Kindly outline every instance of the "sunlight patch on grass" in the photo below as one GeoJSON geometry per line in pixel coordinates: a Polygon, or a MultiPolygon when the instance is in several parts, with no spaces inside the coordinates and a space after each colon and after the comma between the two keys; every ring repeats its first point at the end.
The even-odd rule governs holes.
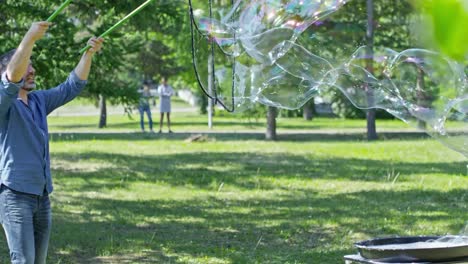
{"type": "Polygon", "coordinates": [[[234,170],[238,170],[243,169],[244,166],[240,165],[242,164],[229,163],[225,163],[214,161],[210,164],[202,164],[204,163],[196,164],[183,164],[181,163],[176,165],[174,169],[176,170],[180,169],[189,170],[194,170],[203,169],[211,171],[220,172],[228,172],[234,170]]]}
{"type": "Polygon", "coordinates": [[[101,198],[115,199],[119,200],[136,201],[144,200],[149,201],[153,200],[156,202],[160,200],[174,200],[181,201],[190,200],[196,198],[202,198],[207,196],[204,192],[190,186],[173,186],[160,182],[153,183],[149,182],[133,182],[125,185],[125,188],[109,190],[101,194],[101,198]]]}
{"type": "Polygon", "coordinates": [[[54,159],[51,163],[51,169],[54,170],[70,171],[75,172],[77,171],[90,173],[95,172],[102,170],[108,169],[117,168],[116,164],[110,163],[106,163],[98,161],[88,161],[85,163],[78,160],[76,162],[57,159],[54,159]]]}
{"type": "MultiPolygon", "coordinates": [[[[199,264],[205,263],[208,264],[228,264],[232,263],[231,261],[227,261],[227,260],[214,257],[202,256],[194,256],[183,254],[181,256],[177,254],[173,255],[176,256],[178,261],[182,263],[199,264]]],[[[203,252],[199,254],[203,255],[203,252]]]]}

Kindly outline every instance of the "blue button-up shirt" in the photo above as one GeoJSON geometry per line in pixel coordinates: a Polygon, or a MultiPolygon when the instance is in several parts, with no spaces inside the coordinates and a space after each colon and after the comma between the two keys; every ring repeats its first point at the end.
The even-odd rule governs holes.
{"type": "Polygon", "coordinates": [[[55,88],[30,92],[28,96],[28,105],[18,98],[18,93],[23,84],[9,82],[3,73],[0,85],[0,167],[1,183],[14,190],[30,194],[41,195],[46,191],[50,194],[53,189],[50,168],[47,115],[57,108],[74,99],[84,88],[86,81],[80,80],[73,71],[66,81],[55,88]]]}

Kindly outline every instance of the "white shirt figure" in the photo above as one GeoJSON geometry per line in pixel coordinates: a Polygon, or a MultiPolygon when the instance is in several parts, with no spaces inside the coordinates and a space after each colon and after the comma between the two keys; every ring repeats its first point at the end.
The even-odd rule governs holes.
{"type": "Polygon", "coordinates": [[[164,80],[162,84],[158,86],[158,92],[160,99],[160,113],[170,113],[171,111],[171,96],[173,96],[174,92],[173,88],[164,80]]]}

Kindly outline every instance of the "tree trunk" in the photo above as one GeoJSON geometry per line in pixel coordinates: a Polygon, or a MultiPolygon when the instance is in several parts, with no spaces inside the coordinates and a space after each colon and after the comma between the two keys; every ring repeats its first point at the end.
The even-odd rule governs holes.
{"type": "Polygon", "coordinates": [[[376,115],[376,110],[374,109],[369,109],[366,114],[367,122],[367,139],[370,141],[379,139],[376,131],[376,121],[375,123],[376,115]]]}
{"type": "MultiPolygon", "coordinates": [[[[374,53],[373,55],[374,39],[374,9],[373,0],[367,0],[367,26],[366,39],[368,48],[367,61],[366,69],[367,69],[369,73],[373,74],[374,71],[373,66],[373,61],[374,53]]],[[[378,138],[376,130],[376,121],[375,123],[376,112],[375,107],[371,109],[367,110],[366,119],[367,117],[367,140],[375,140],[378,138]]],[[[375,102],[374,99],[374,93],[372,89],[369,85],[365,85],[368,106],[373,107],[375,102]]]]}
{"type": "Polygon", "coordinates": [[[100,111],[99,128],[103,128],[106,127],[107,123],[107,114],[106,101],[105,96],[104,96],[100,94],[99,97],[99,105],[100,111]]]}
{"type": "MultiPolygon", "coordinates": [[[[417,104],[420,106],[424,107],[428,107],[429,105],[426,98],[425,93],[424,75],[425,75],[423,70],[419,68],[417,68],[417,72],[418,72],[416,88],[417,104]]],[[[419,129],[424,130],[426,129],[426,123],[424,120],[418,119],[418,121],[417,125],[419,129]]]]}
{"type": "Polygon", "coordinates": [[[303,110],[303,118],[308,121],[312,120],[313,118],[314,97],[313,99],[312,97],[305,105],[304,103],[303,110]]]}
{"type": "Polygon", "coordinates": [[[276,140],[277,137],[276,132],[276,122],[277,110],[275,107],[269,106],[268,105],[267,114],[267,125],[266,136],[266,140],[276,140]]]}

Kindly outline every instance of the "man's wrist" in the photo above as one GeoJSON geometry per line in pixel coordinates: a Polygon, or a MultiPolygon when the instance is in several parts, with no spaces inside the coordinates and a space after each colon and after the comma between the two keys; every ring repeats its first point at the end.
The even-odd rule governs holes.
{"type": "Polygon", "coordinates": [[[94,56],[95,52],[93,52],[89,50],[87,50],[83,55],[83,57],[92,59],[94,56]]]}

